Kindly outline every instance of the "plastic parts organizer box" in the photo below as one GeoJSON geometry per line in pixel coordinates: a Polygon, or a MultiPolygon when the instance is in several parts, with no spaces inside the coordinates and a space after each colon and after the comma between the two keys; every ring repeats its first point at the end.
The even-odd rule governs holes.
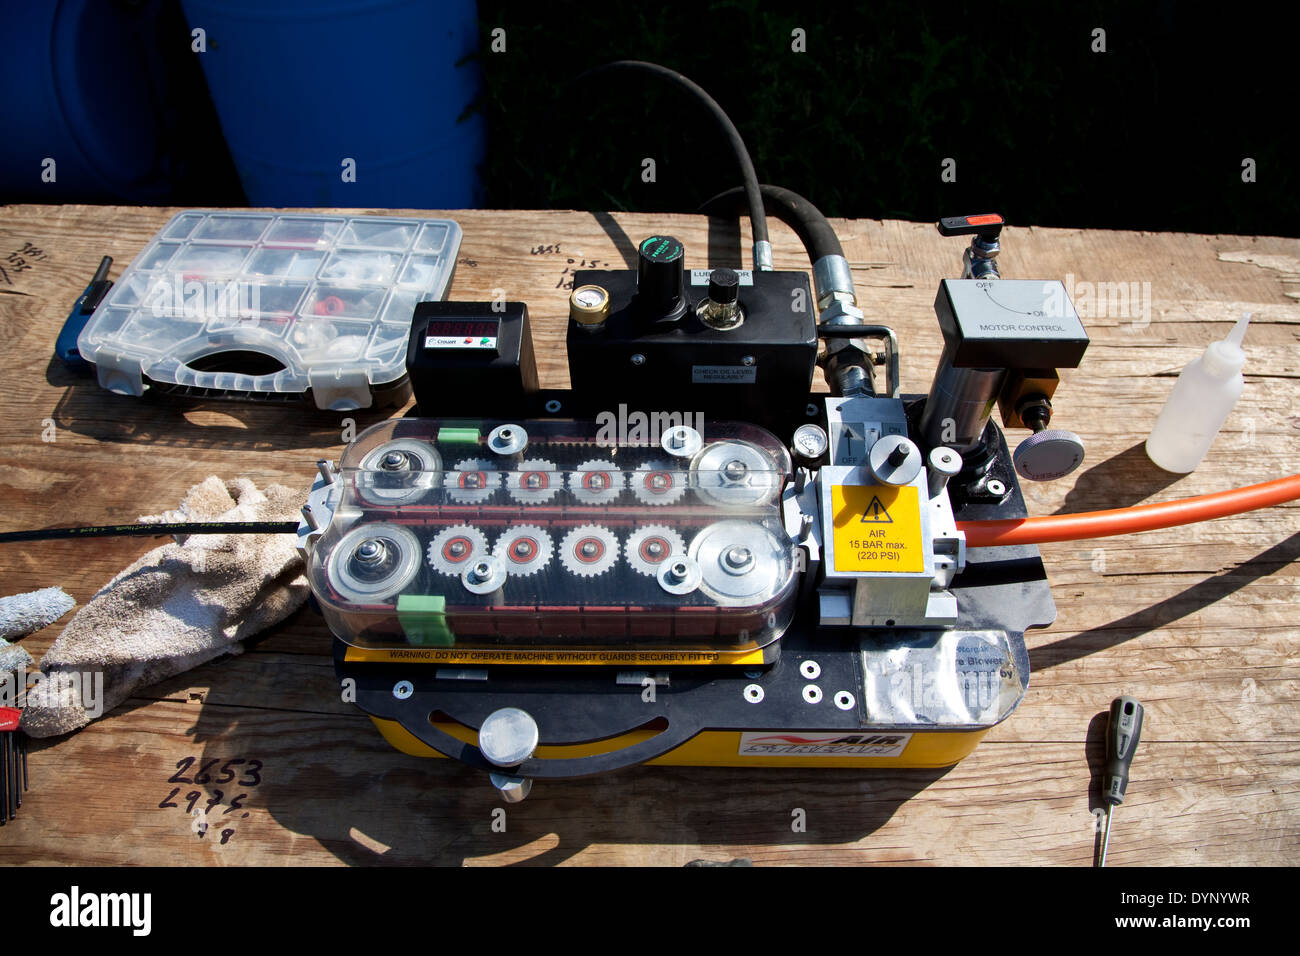
{"type": "Polygon", "coordinates": [[[277,401],[311,398],[320,409],[347,410],[368,407],[406,383],[405,359],[412,315],[417,302],[443,299],[451,281],[463,232],[455,221],[371,216],[336,216],[190,210],[175,215],[128,268],[85,326],[77,343],[82,356],[95,365],[100,385],[116,393],[139,396],[148,388],[185,395],[277,401]]]}

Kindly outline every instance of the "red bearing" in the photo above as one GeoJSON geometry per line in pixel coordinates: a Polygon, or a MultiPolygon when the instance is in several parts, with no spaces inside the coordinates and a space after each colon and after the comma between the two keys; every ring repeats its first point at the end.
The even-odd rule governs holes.
{"type": "Polygon", "coordinates": [[[660,536],[651,536],[642,541],[638,550],[641,558],[650,564],[660,563],[668,558],[671,550],[671,545],[666,539],[660,536]],[[662,551],[657,557],[647,550],[654,545],[662,547],[662,551]]]}
{"type": "Polygon", "coordinates": [[[509,558],[516,563],[525,564],[532,560],[538,554],[539,548],[538,542],[530,537],[520,537],[511,544],[508,553],[509,558]]]}
{"type": "Polygon", "coordinates": [[[605,554],[605,543],[598,538],[593,536],[581,538],[574,546],[574,557],[579,561],[585,564],[592,564],[601,560],[605,554]],[[590,546],[591,552],[590,556],[584,552],[590,546]]]}
{"type": "Polygon", "coordinates": [[[443,557],[450,562],[459,563],[469,559],[473,551],[473,544],[466,536],[458,536],[450,539],[444,543],[442,550],[443,557]]]}

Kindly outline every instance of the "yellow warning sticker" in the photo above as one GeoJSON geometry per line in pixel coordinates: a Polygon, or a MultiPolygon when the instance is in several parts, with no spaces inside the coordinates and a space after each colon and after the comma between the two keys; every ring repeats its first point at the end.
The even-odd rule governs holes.
{"type": "Polygon", "coordinates": [[[870,486],[848,486],[834,485],[832,489],[833,544],[835,569],[841,571],[901,572],[921,572],[926,569],[921,527],[918,490],[914,487],[870,486]]]}

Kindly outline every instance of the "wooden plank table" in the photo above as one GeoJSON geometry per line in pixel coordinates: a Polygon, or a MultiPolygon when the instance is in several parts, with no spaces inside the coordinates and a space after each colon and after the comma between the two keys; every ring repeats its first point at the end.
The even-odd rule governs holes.
{"type": "MultiPolygon", "coordinates": [[[[305,608],[254,646],[144,691],[93,725],[68,737],[32,743],[32,789],[16,821],[0,831],[0,863],[195,864],[662,863],[748,858],[757,863],[1091,864],[1102,728],[1109,700],[1126,691],[1144,700],[1148,716],[1128,801],[1117,815],[1111,861],[1122,864],[1293,864],[1300,861],[1299,507],[1289,506],[1200,526],[1042,548],[1060,615],[1054,627],[1030,633],[1031,687],[1019,710],[962,763],[946,772],[643,768],[583,781],[543,782],[494,829],[495,797],[478,774],[451,762],[415,759],[388,749],[363,715],[338,698],[324,622],[305,608]],[[258,783],[221,823],[223,840],[197,837],[184,806],[160,809],[184,758],[261,761],[258,783]],[[791,829],[795,809],[805,810],[805,832],[791,829]]],[[[1300,471],[1300,239],[1010,227],[1001,260],[1005,276],[1069,278],[1093,340],[1082,369],[1063,372],[1055,422],[1084,436],[1088,461],[1067,480],[1026,488],[1032,514],[1098,509],[1219,490],[1300,471]],[[1195,474],[1179,478],[1155,470],[1140,447],[1179,370],[1243,311],[1252,311],[1245,393],[1211,456],[1195,474]],[[1121,317],[1088,293],[1137,282],[1138,304],[1121,317]]],[[[81,206],[0,207],[0,333],[8,344],[0,398],[0,530],[126,520],[174,507],[190,486],[211,474],[308,487],[316,460],[342,451],[343,415],[257,405],[179,405],[113,396],[51,362],[52,345],[67,311],[105,253],[122,269],[175,210],[81,206]],[[4,257],[27,247],[25,270],[4,257]]],[[[746,229],[705,217],[541,211],[455,211],[466,232],[451,298],[489,299],[497,288],[530,304],[543,386],[568,385],[563,346],[568,282],[575,267],[631,262],[632,240],[665,229],[685,241],[689,266],[741,265],[746,229]]],[[[916,222],[837,221],[868,318],[898,329],[904,391],[926,390],[942,344],[932,307],[937,281],[953,274],[963,246],[916,222]]],[[[134,538],[5,546],[0,556],[0,595],[59,584],[81,603],[153,543],[134,538]]],[[[772,223],[777,268],[808,268],[792,231],[772,223]]],[[[21,642],[39,660],[63,621],[21,642]]],[[[360,429],[394,411],[352,413],[360,429]]]]}

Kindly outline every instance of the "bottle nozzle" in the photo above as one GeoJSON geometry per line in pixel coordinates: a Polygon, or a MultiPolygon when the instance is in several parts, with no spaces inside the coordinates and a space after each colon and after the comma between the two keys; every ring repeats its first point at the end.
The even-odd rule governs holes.
{"type": "Polygon", "coordinates": [[[1227,336],[1224,341],[1240,349],[1248,325],[1252,317],[1252,313],[1246,312],[1241,317],[1227,336]]]}

